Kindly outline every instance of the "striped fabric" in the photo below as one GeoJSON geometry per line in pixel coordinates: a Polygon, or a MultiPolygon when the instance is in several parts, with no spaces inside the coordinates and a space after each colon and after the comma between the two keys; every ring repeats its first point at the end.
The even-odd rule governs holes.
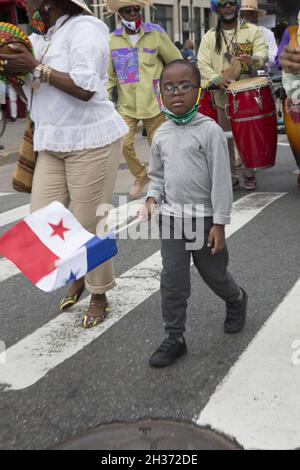
{"type": "Polygon", "coordinates": [[[32,122],[28,116],[26,120],[25,130],[22,142],[20,148],[19,153],[19,157],[15,171],[13,175],[13,188],[17,191],[22,192],[31,193],[33,175],[37,157],[37,152],[34,151],[33,146],[33,135],[32,122]]]}

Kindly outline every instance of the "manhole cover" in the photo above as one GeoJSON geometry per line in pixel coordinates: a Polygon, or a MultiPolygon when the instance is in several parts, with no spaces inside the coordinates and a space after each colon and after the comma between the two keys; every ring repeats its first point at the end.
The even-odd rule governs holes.
{"type": "Polygon", "coordinates": [[[119,423],[104,425],[86,434],[73,439],[60,445],[55,449],[68,450],[170,450],[239,450],[237,445],[213,432],[199,428],[195,426],[186,424],[167,421],[156,421],[143,421],[127,424],[121,424],[119,423]]]}

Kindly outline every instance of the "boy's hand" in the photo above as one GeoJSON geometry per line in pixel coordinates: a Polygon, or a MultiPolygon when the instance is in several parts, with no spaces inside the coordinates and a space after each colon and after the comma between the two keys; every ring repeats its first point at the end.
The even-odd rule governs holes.
{"type": "Polygon", "coordinates": [[[225,246],[225,230],[224,225],[213,225],[210,231],[208,239],[208,244],[207,246],[212,248],[211,250],[211,254],[214,255],[219,252],[223,250],[225,246]]]}
{"type": "Polygon", "coordinates": [[[155,199],[151,197],[149,198],[148,198],[145,204],[137,211],[137,215],[141,221],[148,221],[151,217],[155,210],[157,203],[155,199]]]}

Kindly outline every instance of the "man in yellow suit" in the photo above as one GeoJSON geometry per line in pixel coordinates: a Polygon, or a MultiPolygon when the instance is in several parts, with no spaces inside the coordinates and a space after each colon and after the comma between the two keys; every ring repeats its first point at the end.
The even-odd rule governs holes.
{"type": "Polygon", "coordinates": [[[136,179],[129,193],[132,197],[137,198],[143,193],[145,185],[149,182],[146,167],[141,162],[136,153],[134,144],[136,128],[141,119],[146,130],[149,144],[151,144],[153,136],[156,130],[164,121],[164,116],[160,111],[158,86],[160,75],[164,65],[174,60],[182,58],[181,53],[171,41],[163,28],[156,24],[142,22],[141,8],[147,4],[149,0],[106,0],[105,4],[108,11],[119,14],[122,25],[111,34],[110,41],[111,56],[110,54],[108,91],[111,93],[114,87],[117,86],[118,101],[117,108],[130,129],[123,142],[123,153],[128,165],[129,169],[136,179]]]}

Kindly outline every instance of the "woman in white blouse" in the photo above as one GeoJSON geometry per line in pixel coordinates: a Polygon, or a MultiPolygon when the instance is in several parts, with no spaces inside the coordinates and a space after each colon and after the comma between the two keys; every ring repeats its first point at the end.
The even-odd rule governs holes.
{"type": "MultiPolygon", "coordinates": [[[[13,45],[14,55],[2,56],[7,61],[6,70],[11,73],[25,72],[30,74],[23,90],[27,98],[30,110],[30,115],[35,125],[34,136],[34,147],[39,153],[35,170],[32,190],[31,211],[35,211],[57,199],[67,206],[71,203],[72,211],[81,224],[94,234],[100,219],[96,212],[100,204],[110,204],[115,183],[121,151],[120,140],[128,131],[127,126],[115,110],[106,93],[107,65],[109,55],[108,36],[108,29],[105,24],[93,16],[83,0],[28,0],[28,14],[35,32],[30,37],[35,53],[35,58],[24,48],[13,45]]],[[[112,262],[108,261],[91,272],[86,277],[73,282],[61,304],[61,309],[65,310],[77,301],[85,286],[92,295],[89,307],[83,318],[83,326],[87,328],[94,326],[104,320],[109,308],[105,293],[115,285],[112,262]]]]}

